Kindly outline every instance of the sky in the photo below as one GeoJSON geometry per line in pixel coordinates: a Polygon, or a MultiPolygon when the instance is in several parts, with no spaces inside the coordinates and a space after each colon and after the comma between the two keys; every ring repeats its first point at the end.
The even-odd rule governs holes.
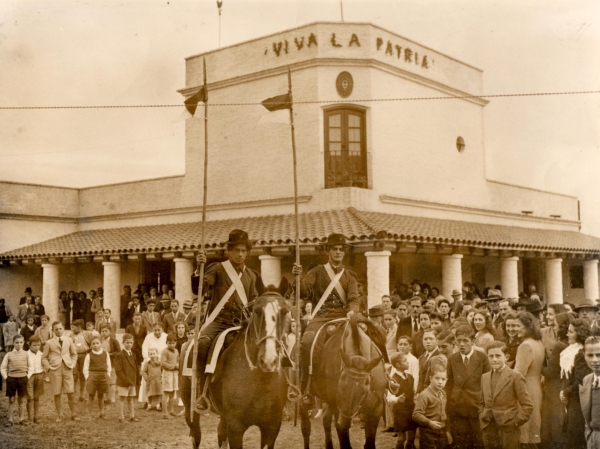
{"type": "MultiPolygon", "coordinates": [[[[1,0],[0,5],[0,106],[164,105],[181,103],[183,98],[177,91],[185,86],[185,57],[219,48],[219,18],[216,0],[163,1],[145,0],[1,0]]],[[[600,0],[424,0],[342,1],[345,22],[370,22],[484,70],[484,94],[590,91],[600,91],[600,0]]],[[[184,122],[176,120],[183,109],[171,108],[125,109],[0,110],[0,180],[49,185],[81,187],[183,174],[184,170],[184,122]]],[[[488,179],[577,196],[581,201],[583,232],[600,236],[600,94],[570,95],[492,99],[484,109],[486,168],[488,179]]],[[[340,21],[341,15],[340,0],[299,1],[293,0],[223,0],[220,30],[222,47],[316,21],[340,21]]]]}

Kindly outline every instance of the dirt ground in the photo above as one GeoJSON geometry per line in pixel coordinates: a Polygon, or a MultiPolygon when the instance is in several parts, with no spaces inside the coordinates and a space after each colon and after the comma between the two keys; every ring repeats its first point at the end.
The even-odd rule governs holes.
{"type": "MultiPolygon", "coordinates": [[[[54,404],[47,385],[46,393],[41,399],[41,422],[36,425],[6,427],[8,402],[4,391],[0,391],[0,448],[5,449],[72,449],[76,448],[99,449],[116,449],[121,448],[144,449],[191,448],[187,427],[183,416],[163,421],[161,412],[141,410],[141,405],[136,400],[136,415],[141,421],[137,423],[119,424],[116,405],[110,405],[106,412],[106,419],[99,421],[96,407],[90,416],[85,410],[87,403],[77,402],[77,410],[82,421],[74,422],[69,419],[69,412],[66,396],[63,396],[63,415],[67,418],[61,423],[55,423],[54,404]]],[[[292,421],[284,421],[276,444],[277,448],[303,448],[303,443],[299,422],[295,428],[292,421]]],[[[202,449],[213,449],[217,447],[216,431],[218,419],[215,415],[210,414],[202,416],[201,423],[203,432],[202,449]]],[[[312,419],[313,429],[311,440],[311,447],[319,449],[324,447],[324,437],[320,420],[312,419]]],[[[381,449],[391,449],[395,447],[395,438],[389,433],[381,433],[381,423],[377,438],[377,447],[381,449]]],[[[258,428],[251,428],[245,434],[244,447],[259,448],[260,436],[258,428]]],[[[362,448],[364,441],[364,435],[357,421],[351,429],[351,438],[354,448],[362,448]]],[[[340,447],[334,435],[334,447],[340,447]]]]}

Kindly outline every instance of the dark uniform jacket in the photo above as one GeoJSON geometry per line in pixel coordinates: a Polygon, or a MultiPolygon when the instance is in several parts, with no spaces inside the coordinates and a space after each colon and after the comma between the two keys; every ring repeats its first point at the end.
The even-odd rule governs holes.
{"type": "MultiPolygon", "coordinates": [[[[318,312],[316,316],[322,316],[333,310],[344,308],[349,311],[359,312],[359,300],[357,282],[355,274],[346,268],[340,278],[339,283],[346,293],[345,304],[339,296],[336,289],[332,289],[331,293],[318,312]]],[[[307,272],[301,283],[301,297],[308,298],[313,303],[313,311],[324,292],[330,284],[331,280],[324,266],[318,265],[307,272]]]]}
{"type": "MultiPolygon", "coordinates": [[[[211,264],[206,269],[204,275],[204,284],[203,291],[211,290],[211,297],[208,310],[209,316],[232,285],[230,278],[220,262],[211,264]]],[[[233,294],[229,299],[219,313],[215,321],[231,322],[234,318],[241,319],[242,317],[243,303],[235,290],[233,294]]],[[[240,279],[246,293],[248,304],[252,303],[257,299],[258,295],[256,284],[260,274],[244,265],[242,269],[243,273],[240,279]]],[[[198,284],[197,276],[192,276],[192,288],[194,294],[198,294],[197,284],[198,284]]]]}

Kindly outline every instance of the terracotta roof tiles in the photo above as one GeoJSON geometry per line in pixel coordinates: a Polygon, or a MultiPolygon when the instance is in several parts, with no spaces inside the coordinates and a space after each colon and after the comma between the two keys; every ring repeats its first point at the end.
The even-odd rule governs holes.
{"type": "MultiPolygon", "coordinates": [[[[350,208],[346,209],[299,214],[300,240],[303,244],[314,244],[323,243],[331,232],[343,233],[350,241],[373,240],[380,231],[391,241],[427,242],[451,245],[462,245],[501,249],[587,253],[600,254],[600,239],[572,231],[558,231],[519,227],[482,224],[459,221],[406,216],[375,212],[368,212],[350,208]]],[[[191,250],[198,249],[200,242],[200,222],[81,231],[10,251],[0,255],[0,260],[48,257],[82,256],[191,250]]],[[[257,239],[257,246],[289,245],[294,243],[294,214],[208,221],[206,225],[206,238],[207,246],[218,249],[227,238],[230,230],[237,228],[246,230],[252,239],[257,239]]]]}

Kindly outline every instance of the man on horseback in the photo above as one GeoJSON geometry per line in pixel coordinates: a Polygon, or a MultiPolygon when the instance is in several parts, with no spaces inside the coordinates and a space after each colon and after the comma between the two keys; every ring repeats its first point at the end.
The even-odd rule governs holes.
{"type": "MultiPolygon", "coordinates": [[[[249,268],[244,264],[253,242],[249,240],[248,235],[245,231],[236,229],[230,232],[228,241],[226,243],[229,257],[227,261],[210,264],[205,270],[203,291],[211,291],[211,297],[206,318],[198,339],[198,353],[197,366],[200,382],[200,391],[204,391],[204,384],[206,380],[205,371],[208,357],[212,342],[222,332],[232,327],[239,325],[250,316],[252,306],[258,295],[256,284],[260,277],[257,272],[249,268]]],[[[198,253],[197,260],[198,264],[206,264],[206,253],[202,250],[198,253]]],[[[208,405],[203,400],[199,407],[207,409],[208,405]]],[[[192,290],[199,281],[193,278],[192,277],[192,290]]]]}
{"type": "MultiPolygon", "coordinates": [[[[320,328],[335,319],[350,317],[359,311],[357,279],[354,273],[344,267],[342,262],[348,245],[343,235],[332,233],[328,238],[326,247],[330,258],[326,264],[317,266],[308,271],[300,284],[301,296],[309,298],[313,305],[312,319],[305,329],[301,342],[301,352],[300,361],[303,397],[301,402],[306,406],[311,406],[313,402],[313,395],[308,387],[310,357],[311,347],[316,334],[320,328]]],[[[295,263],[292,272],[295,276],[302,275],[302,266],[295,263]]]]}

